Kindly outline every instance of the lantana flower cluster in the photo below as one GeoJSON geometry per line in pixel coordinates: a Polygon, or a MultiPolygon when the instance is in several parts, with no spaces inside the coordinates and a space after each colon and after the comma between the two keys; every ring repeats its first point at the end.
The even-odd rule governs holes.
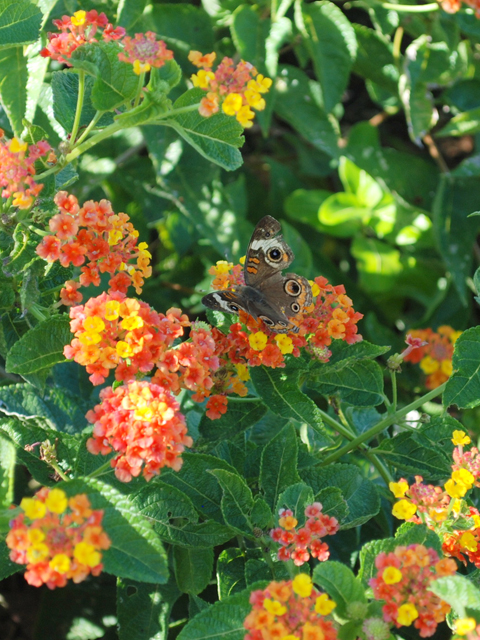
{"type": "Polygon", "coordinates": [[[191,77],[193,85],[207,91],[207,95],[200,102],[199,113],[206,118],[218,112],[221,106],[222,110],[226,115],[234,116],[244,128],[252,127],[255,114],[253,110],[260,111],[264,110],[266,105],[265,100],[262,95],[268,92],[272,84],[272,80],[260,74],[252,64],[242,60],[235,66],[232,59],[225,56],[214,72],[212,67],[216,57],[216,53],[203,54],[198,51],[190,51],[188,58],[200,70],[191,77]]]}
{"type": "Polygon", "coordinates": [[[110,461],[116,476],[121,482],[128,482],[142,473],[147,481],[160,472],[161,468],[166,466],[178,471],[182,465],[181,455],[185,447],[191,447],[194,441],[188,436],[184,417],[179,411],[179,405],[170,392],[154,383],[134,381],[116,388],[108,387],[100,392],[101,403],[87,413],[87,419],[94,424],[93,435],[87,442],[87,448],[90,453],[108,455],[113,451],[118,454],[110,461]]]}
{"type": "Polygon", "coordinates": [[[90,298],[85,305],[74,306],[70,310],[70,327],[75,336],[70,345],[65,346],[64,354],[67,359],[73,359],[86,368],[93,385],[102,384],[111,369],[115,369],[116,380],[128,381],[133,380],[138,372],[146,373],[152,370],[156,362],[162,357],[168,359],[166,352],[176,339],[183,335],[183,327],[190,325],[188,318],[177,309],[169,309],[166,315],[156,312],[147,303],[126,297],[123,293],[117,291],[110,294],[104,293],[94,298],[90,298]]]}
{"type": "Polygon", "coordinates": [[[92,510],[88,497],[84,493],[68,498],[64,491],[58,488],[42,488],[31,498],[23,498],[19,506],[24,511],[10,522],[10,530],[5,540],[10,550],[10,560],[26,566],[25,578],[30,585],[37,586],[44,584],[51,589],[65,586],[70,578],[76,583],[85,580],[88,575],[98,576],[102,570],[102,551],[108,549],[111,543],[102,526],[103,510],[92,510]]]}
{"type": "Polygon", "coordinates": [[[5,137],[4,131],[0,128],[0,178],[1,196],[6,199],[13,197],[12,205],[21,209],[29,209],[43,188],[44,184],[37,184],[33,178],[36,174],[35,163],[39,158],[52,153],[51,147],[45,140],[41,140],[37,143],[30,145],[14,137],[9,142],[5,137]]]}
{"type": "MultiPolygon", "coordinates": [[[[244,311],[240,311],[239,317],[240,321],[231,325],[227,335],[214,328],[212,332],[217,346],[216,354],[220,359],[220,372],[231,371],[231,375],[222,380],[217,381],[207,405],[209,418],[215,419],[227,411],[227,399],[226,394],[235,393],[242,395],[243,383],[249,380],[248,366],[285,367],[285,356],[291,353],[293,357],[300,357],[302,347],[314,357],[326,363],[332,354],[328,348],[334,339],[341,340],[351,344],[361,341],[362,337],[358,332],[357,322],[364,316],[354,310],[352,300],[347,296],[343,285],[333,286],[323,277],[319,276],[312,283],[312,291],[315,301],[300,320],[298,334],[277,334],[270,331],[261,320],[256,320],[244,311]],[[236,372],[232,370],[232,364],[237,368],[236,372]]],[[[214,276],[213,288],[219,290],[238,285],[244,285],[243,267],[220,260],[215,266],[210,268],[209,273],[214,276]]]]}
{"type": "Polygon", "coordinates": [[[376,599],[386,601],[382,608],[384,620],[393,624],[397,627],[414,625],[419,631],[421,637],[429,637],[433,635],[439,623],[444,621],[451,607],[429,590],[432,581],[445,576],[453,575],[457,569],[455,561],[449,558],[440,559],[436,551],[419,544],[399,546],[391,553],[382,552],[376,557],[375,564],[378,571],[376,576],[369,581],[376,599]]]}
{"type": "Polygon", "coordinates": [[[336,606],[335,602],[330,599],[326,593],[321,593],[315,588],[309,575],[301,572],[293,580],[277,582],[272,582],[263,590],[253,591],[250,596],[250,603],[253,609],[247,616],[244,622],[244,626],[247,632],[243,640],[263,640],[267,639],[296,640],[334,640],[338,637],[334,623],[328,617],[336,606]]]}
{"type": "Polygon", "coordinates": [[[271,538],[281,546],[278,552],[278,559],[284,561],[292,559],[296,566],[301,566],[309,560],[311,556],[320,561],[326,561],[330,554],[328,546],[322,539],[326,536],[335,534],[340,529],[337,519],[322,513],[323,505],[319,502],[315,502],[305,508],[306,521],[304,526],[297,528],[298,521],[290,509],[279,509],[279,526],[270,531],[271,538]]]}
{"type": "Polygon", "coordinates": [[[437,333],[430,328],[418,330],[413,330],[409,332],[409,337],[419,339],[426,344],[413,349],[404,358],[404,360],[415,364],[420,363],[421,370],[427,375],[425,384],[428,389],[434,389],[446,382],[452,373],[452,359],[454,347],[456,341],[462,332],[454,330],[452,327],[444,325],[438,328],[437,333]]]}
{"type": "Polygon", "coordinates": [[[480,513],[475,507],[469,506],[462,499],[473,486],[479,486],[480,470],[480,456],[477,448],[473,447],[468,451],[464,451],[464,446],[470,444],[470,437],[460,430],[455,430],[451,441],[455,444],[453,456],[452,474],[443,487],[424,484],[421,476],[415,476],[415,483],[411,485],[403,478],[396,482],[390,483],[390,489],[398,500],[391,511],[395,517],[419,524],[423,523],[436,532],[442,541],[442,549],[444,554],[458,559],[466,564],[466,558],[480,569],[480,513]]]}
{"type": "Polygon", "coordinates": [[[81,45],[98,41],[99,35],[104,41],[119,40],[126,34],[124,27],[113,27],[104,13],[99,13],[95,10],[85,11],[80,9],[71,16],[64,15],[61,19],[53,20],[53,23],[61,33],[48,33],[48,44],[39,54],[44,57],[48,57],[72,67],[70,59],[73,52],[81,45]]]}
{"type": "Polygon", "coordinates": [[[72,265],[81,268],[80,282],[68,281],[61,292],[61,301],[68,306],[81,302],[82,294],[77,290],[81,286],[99,286],[102,273],[110,273],[109,291],[127,292],[129,286],[133,285],[137,294],[141,293],[145,278],[150,277],[152,270],[150,264],[151,255],[145,242],[137,244],[138,232],[130,221],[129,215],[123,213],[115,214],[109,200],[87,201],[80,207],[77,198],[63,190],[56,194],[54,200],[60,211],[49,220],[49,228],[53,235],[46,235],[36,249],[39,256],[51,262],[58,260],[65,267],[72,265]]]}
{"type": "Polygon", "coordinates": [[[159,68],[164,65],[166,61],[173,58],[173,52],[167,48],[164,40],[156,40],[156,33],[149,31],[144,34],[137,33],[134,38],[127,36],[122,39],[123,51],[117,55],[121,61],[132,64],[134,72],[138,75],[150,71],[151,67],[159,68]]]}

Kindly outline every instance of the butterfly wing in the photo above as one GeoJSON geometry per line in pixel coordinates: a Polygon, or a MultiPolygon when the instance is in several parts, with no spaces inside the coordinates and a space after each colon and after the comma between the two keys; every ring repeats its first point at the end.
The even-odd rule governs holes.
{"type": "Polygon", "coordinates": [[[293,252],[284,240],[282,236],[277,235],[281,229],[280,223],[271,216],[264,216],[258,223],[253,233],[248,248],[244,268],[245,283],[250,286],[257,287],[261,283],[289,266],[292,262],[294,258],[293,252]]]}

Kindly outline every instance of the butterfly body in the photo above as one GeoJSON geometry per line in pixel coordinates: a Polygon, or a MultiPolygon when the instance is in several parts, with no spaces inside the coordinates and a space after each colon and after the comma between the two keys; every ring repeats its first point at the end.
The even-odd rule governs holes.
{"type": "Polygon", "coordinates": [[[290,265],[294,258],[294,254],[281,235],[277,235],[281,228],[277,220],[270,216],[266,216],[259,221],[254,231],[248,247],[244,268],[245,286],[238,285],[232,288],[211,293],[203,297],[202,303],[209,308],[229,313],[238,313],[241,308],[256,319],[262,320],[270,330],[279,333],[298,333],[299,329],[295,322],[312,302],[311,286],[305,278],[292,273],[283,276],[281,271],[290,265]]]}

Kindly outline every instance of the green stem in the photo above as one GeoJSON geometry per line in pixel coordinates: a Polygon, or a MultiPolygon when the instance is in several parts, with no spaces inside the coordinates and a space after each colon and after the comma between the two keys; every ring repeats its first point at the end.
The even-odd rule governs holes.
{"type": "Polygon", "coordinates": [[[79,81],[77,103],[74,121],[70,139],[72,145],[74,145],[80,123],[84,99],[85,89],[85,70],[80,69],[78,73],[79,81]]]}
{"type": "MultiPolygon", "coordinates": [[[[66,164],[70,163],[83,153],[87,151],[98,143],[111,136],[118,131],[122,130],[124,127],[123,119],[119,118],[113,123],[101,131],[95,134],[90,138],[77,145],[65,158],[66,164]]],[[[191,112],[197,110],[200,103],[177,109],[173,109],[162,114],[156,116],[155,119],[147,120],[140,124],[145,124],[157,122],[159,120],[164,119],[184,113],[191,112]]]]}
{"type": "Polygon", "coordinates": [[[64,481],[69,481],[70,479],[55,462],[50,462],[49,464],[64,481]]]}
{"type": "Polygon", "coordinates": [[[397,410],[397,387],[396,376],[396,372],[390,369],[392,388],[392,401],[391,410],[394,412],[398,411],[397,410]]]}
{"type": "Polygon", "coordinates": [[[103,111],[97,111],[94,117],[78,139],[75,145],[76,146],[77,146],[83,142],[83,141],[88,135],[93,128],[94,128],[105,112],[103,111]]]}
{"type": "Polygon", "coordinates": [[[133,106],[133,108],[137,107],[140,101],[144,84],[145,78],[145,72],[141,72],[139,76],[136,95],[133,106]]]}
{"type": "Polygon", "coordinates": [[[402,12],[421,13],[425,12],[436,11],[440,9],[440,5],[436,2],[423,5],[408,5],[394,4],[377,0],[374,0],[373,4],[379,4],[385,9],[394,10],[398,12],[402,12]]]}
{"type": "Polygon", "coordinates": [[[52,167],[45,171],[37,175],[35,179],[37,182],[42,180],[49,175],[53,173],[57,173],[63,169],[64,165],[59,163],[53,167],[52,167]]]}
{"type": "Polygon", "coordinates": [[[441,394],[445,389],[447,383],[443,383],[442,385],[424,395],[398,411],[383,418],[379,423],[344,446],[337,451],[331,454],[324,459],[322,464],[325,465],[335,461],[364,443],[372,439],[378,434],[404,416],[441,394]]]}
{"type": "Polygon", "coordinates": [[[231,402],[235,402],[235,401],[243,403],[248,402],[259,402],[261,398],[255,397],[248,397],[232,396],[228,396],[228,401],[231,402]]]}
{"type": "Polygon", "coordinates": [[[328,414],[322,410],[318,408],[318,410],[324,422],[330,426],[336,431],[343,436],[349,440],[351,440],[354,438],[354,434],[342,424],[333,418],[328,414]]]}
{"type": "Polygon", "coordinates": [[[403,27],[399,26],[395,32],[393,43],[393,49],[392,53],[396,64],[398,67],[401,53],[401,44],[403,37],[404,31],[403,27]]]}
{"type": "MultiPolygon", "coordinates": [[[[366,445],[361,445],[361,452],[370,462],[376,469],[385,482],[387,486],[392,479],[391,475],[377,455],[371,453],[366,445]]],[[[329,415],[320,409],[318,409],[324,422],[326,423],[351,442],[354,438],[354,433],[350,431],[347,427],[337,421],[329,415]]]]}
{"type": "Polygon", "coordinates": [[[110,461],[107,461],[101,466],[95,470],[90,473],[87,477],[94,478],[104,474],[107,471],[112,469],[110,461]]]}

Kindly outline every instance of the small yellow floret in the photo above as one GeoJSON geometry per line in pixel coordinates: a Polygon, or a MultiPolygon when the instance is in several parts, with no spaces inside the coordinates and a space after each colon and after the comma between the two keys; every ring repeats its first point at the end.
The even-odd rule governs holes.
{"type": "Polygon", "coordinates": [[[265,598],[263,605],[266,611],[267,611],[273,615],[281,615],[286,614],[287,608],[278,601],[269,598],[265,598]]]}
{"type": "Polygon", "coordinates": [[[336,604],[333,600],[329,599],[328,595],[324,593],[317,597],[315,603],[315,610],[318,614],[326,616],[330,614],[336,606],[336,604]]]}
{"type": "Polygon", "coordinates": [[[292,582],[292,588],[294,592],[298,595],[302,597],[310,597],[313,587],[313,583],[311,577],[305,573],[301,573],[296,575],[292,582]]]}
{"type": "Polygon", "coordinates": [[[291,338],[285,334],[278,334],[275,336],[275,340],[282,354],[289,354],[293,352],[294,346],[291,338]]]}
{"type": "Polygon", "coordinates": [[[236,93],[229,93],[226,97],[222,105],[222,109],[226,115],[232,116],[236,114],[241,108],[243,103],[241,94],[236,93]]]}
{"type": "Polygon", "coordinates": [[[408,520],[412,518],[415,514],[417,510],[416,506],[407,499],[400,500],[393,506],[392,513],[396,518],[401,519],[408,520]]]}
{"type": "Polygon", "coordinates": [[[136,315],[134,316],[130,316],[123,319],[121,323],[121,327],[128,331],[143,327],[144,323],[143,319],[140,316],[136,315]]]}
{"type": "Polygon", "coordinates": [[[454,430],[453,434],[452,441],[455,446],[462,446],[467,445],[471,443],[471,439],[464,431],[460,430],[454,430]]]}
{"type": "Polygon", "coordinates": [[[120,305],[119,301],[114,300],[110,300],[105,305],[105,319],[111,321],[115,320],[119,317],[120,305]]]}
{"type": "Polygon", "coordinates": [[[56,488],[51,489],[45,501],[45,504],[48,510],[53,513],[60,514],[64,512],[67,508],[68,504],[68,500],[66,494],[63,490],[56,488]]]}
{"type": "Polygon", "coordinates": [[[81,26],[85,23],[86,19],[86,11],[82,10],[80,10],[75,12],[71,18],[71,21],[74,26],[81,26]]]}
{"type": "Polygon", "coordinates": [[[265,347],[267,343],[268,339],[266,334],[261,331],[249,335],[249,343],[251,348],[257,351],[262,351],[265,347]]]}
{"type": "Polygon", "coordinates": [[[406,481],[402,481],[398,482],[389,482],[389,489],[393,494],[395,498],[403,498],[410,487],[406,481]]]}
{"type": "Polygon", "coordinates": [[[116,351],[118,355],[122,358],[128,358],[132,356],[134,352],[132,346],[129,344],[123,341],[119,341],[116,345],[116,351]]]}
{"type": "Polygon", "coordinates": [[[80,563],[90,567],[94,567],[98,565],[101,559],[101,554],[90,544],[85,542],[81,542],[77,544],[76,543],[73,554],[75,559],[80,563]]]}
{"type": "Polygon", "coordinates": [[[151,67],[151,65],[147,62],[143,63],[139,61],[141,60],[136,59],[133,64],[133,70],[136,75],[150,71],[151,67]]]}
{"type": "Polygon", "coordinates": [[[23,142],[20,140],[14,137],[11,141],[9,145],[9,151],[13,153],[17,153],[24,152],[26,151],[28,146],[27,143],[23,142]]]}
{"type": "Polygon", "coordinates": [[[60,553],[55,555],[49,563],[50,568],[56,571],[61,574],[65,574],[69,571],[71,562],[69,557],[65,554],[60,553]]]}
{"type": "Polygon", "coordinates": [[[102,338],[101,334],[87,331],[82,333],[78,337],[79,340],[83,345],[88,346],[97,344],[101,342],[102,338]]]}
{"type": "Polygon", "coordinates": [[[398,568],[391,566],[385,568],[382,574],[383,581],[388,585],[397,583],[401,581],[403,576],[401,572],[398,568]]]}
{"type": "Polygon", "coordinates": [[[463,547],[469,551],[474,552],[478,549],[478,542],[474,535],[471,532],[467,531],[461,535],[460,539],[460,543],[463,547]]]}
{"type": "Polygon", "coordinates": [[[83,327],[85,331],[98,333],[104,330],[105,324],[101,318],[97,316],[88,316],[83,322],[83,327]]]}
{"type": "Polygon", "coordinates": [[[455,625],[455,633],[461,636],[463,636],[472,631],[476,628],[477,624],[475,619],[471,617],[467,618],[460,618],[456,620],[455,625]]]}
{"type": "Polygon", "coordinates": [[[414,620],[418,618],[418,612],[416,608],[413,604],[409,603],[405,603],[398,608],[397,621],[400,625],[405,626],[410,626],[414,620]]]}
{"type": "Polygon", "coordinates": [[[24,512],[27,517],[32,520],[38,519],[44,517],[46,513],[46,507],[44,503],[39,500],[32,498],[28,498],[26,497],[21,500],[20,507],[24,512]]]}

